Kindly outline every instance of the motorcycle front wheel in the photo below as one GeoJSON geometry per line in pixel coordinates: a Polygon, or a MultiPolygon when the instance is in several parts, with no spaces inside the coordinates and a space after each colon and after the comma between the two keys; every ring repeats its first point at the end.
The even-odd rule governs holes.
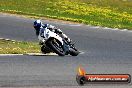
{"type": "Polygon", "coordinates": [[[74,47],[75,48],[71,48],[70,51],[70,55],[73,56],[77,56],[80,52],[74,47]]]}

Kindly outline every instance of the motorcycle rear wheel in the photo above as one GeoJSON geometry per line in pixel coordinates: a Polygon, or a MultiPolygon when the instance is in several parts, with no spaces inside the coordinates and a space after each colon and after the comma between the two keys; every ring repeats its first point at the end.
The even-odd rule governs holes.
{"type": "Polygon", "coordinates": [[[44,54],[53,52],[50,48],[44,45],[41,47],[41,52],[44,53],[44,54]]]}
{"type": "Polygon", "coordinates": [[[65,56],[65,51],[64,53],[63,47],[60,42],[61,41],[55,40],[57,39],[53,39],[49,41],[48,40],[47,44],[50,48],[51,49],[57,54],[60,56],[65,56]]]}

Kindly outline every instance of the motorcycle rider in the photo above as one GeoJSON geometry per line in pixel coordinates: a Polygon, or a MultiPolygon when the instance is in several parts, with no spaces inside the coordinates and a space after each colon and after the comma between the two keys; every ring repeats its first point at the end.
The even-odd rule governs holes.
{"type": "MultiPolygon", "coordinates": [[[[36,33],[37,36],[39,40],[39,44],[41,45],[45,44],[44,43],[43,39],[44,41],[44,35],[43,34],[44,30],[48,29],[53,32],[59,35],[60,35],[60,37],[64,38],[67,42],[71,43],[71,39],[69,38],[68,37],[68,36],[64,34],[61,30],[52,25],[48,24],[43,24],[41,20],[35,20],[33,25],[35,29],[36,33]]],[[[41,51],[42,51],[42,50],[41,49],[41,51]]]]}

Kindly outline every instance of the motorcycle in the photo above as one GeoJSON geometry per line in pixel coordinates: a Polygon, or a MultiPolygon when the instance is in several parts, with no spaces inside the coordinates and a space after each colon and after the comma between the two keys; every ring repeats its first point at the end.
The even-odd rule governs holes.
{"type": "Polygon", "coordinates": [[[44,53],[48,53],[53,52],[59,55],[60,56],[64,56],[69,54],[73,56],[76,56],[80,53],[75,46],[75,44],[68,43],[68,42],[57,34],[53,32],[48,29],[45,29],[43,33],[44,37],[43,35],[44,38],[43,38],[40,36],[39,35],[39,40],[43,41],[43,46],[42,44],[41,51],[44,53]]]}

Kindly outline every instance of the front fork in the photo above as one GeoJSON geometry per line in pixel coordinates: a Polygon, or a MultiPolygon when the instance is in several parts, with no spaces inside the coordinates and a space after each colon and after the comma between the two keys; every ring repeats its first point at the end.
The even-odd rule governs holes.
{"type": "Polygon", "coordinates": [[[63,39],[63,48],[66,55],[68,55],[69,51],[69,47],[65,42],[63,39]]]}

